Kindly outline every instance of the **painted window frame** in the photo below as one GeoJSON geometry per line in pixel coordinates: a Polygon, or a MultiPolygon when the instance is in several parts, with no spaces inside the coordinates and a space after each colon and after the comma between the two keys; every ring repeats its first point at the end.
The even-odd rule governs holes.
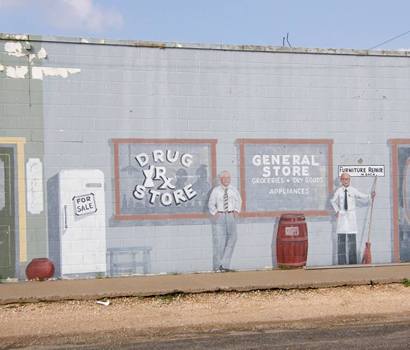
{"type": "Polygon", "coordinates": [[[329,195],[332,193],[334,187],[333,174],[333,139],[252,139],[246,138],[242,139],[237,139],[236,142],[239,146],[239,156],[240,178],[240,191],[242,199],[242,204],[241,217],[278,217],[283,214],[302,213],[306,216],[331,216],[331,210],[297,210],[275,211],[246,211],[246,185],[245,181],[246,177],[245,156],[245,149],[246,145],[260,145],[283,144],[296,145],[294,144],[306,145],[323,145],[327,146],[327,160],[328,180],[327,187],[329,195]]]}
{"type": "Polygon", "coordinates": [[[203,219],[208,217],[208,213],[181,213],[159,214],[122,214],[120,206],[120,189],[119,144],[192,144],[197,145],[204,144],[210,146],[210,157],[211,179],[211,183],[214,183],[217,176],[216,171],[216,149],[217,139],[177,139],[133,138],[116,138],[111,140],[113,145],[114,150],[114,193],[115,203],[113,219],[117,221],[139,221],[162,220],[197,219],[203,219]]]}

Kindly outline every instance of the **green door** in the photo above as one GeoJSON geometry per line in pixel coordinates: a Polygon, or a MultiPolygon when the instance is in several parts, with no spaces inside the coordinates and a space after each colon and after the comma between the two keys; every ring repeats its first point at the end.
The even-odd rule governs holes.
{"type": "Polygon", "coordinates": [[[16,258],[15,237],[15,211],[14,188],[14,161],[13,150],[12,148],[0,147],[0,280],[9,277],[15,277],[15,262],[16,258]]]}

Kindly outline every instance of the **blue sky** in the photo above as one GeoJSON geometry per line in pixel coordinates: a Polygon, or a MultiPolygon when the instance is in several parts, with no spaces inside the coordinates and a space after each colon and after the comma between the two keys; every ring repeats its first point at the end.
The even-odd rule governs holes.
{"type": "MultiPolygon", "coordinates": [[[[231,44],[248,44],[281,46],[285,35],[289,32],[289,42],[293,47],[324,48],[345,48],[368,49],[400,34],[410,31],[410,1],[406,0],[230,0],[119,0],[115,1],[101,0],[0,0],[0,32],[7,33],[86,37],[111,39],[163,41],[168,42],[231,44]]],[[[410,32],[402,37],[381,46],[377,49],[403,49],[410,48],[410,32]]]]}

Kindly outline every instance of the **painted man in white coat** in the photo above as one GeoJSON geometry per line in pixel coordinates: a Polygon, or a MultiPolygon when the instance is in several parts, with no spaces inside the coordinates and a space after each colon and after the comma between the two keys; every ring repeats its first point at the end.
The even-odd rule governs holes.
{"type": "Polygon", "coordinates": [[[342,186],[336,190],[332,199],[331,198],[331,203],[336,213],[337,223],[336,234],[337,232],[337,256],[339,265],[350,264],[357,264],[358,258],[357,259],[356,236],[358,232],[356,216],[356,202],[360,200],[363,204],[368,202],[376,196],[374,191],[370,194],[364,194],[360,192],[355,188],[350,185],[351,179],[349,173],[342,173],[340,179],[342,186]]]}

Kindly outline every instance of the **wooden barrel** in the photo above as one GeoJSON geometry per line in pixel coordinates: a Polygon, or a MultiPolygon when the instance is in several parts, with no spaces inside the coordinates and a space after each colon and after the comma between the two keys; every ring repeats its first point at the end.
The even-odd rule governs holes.
{"type": "Polygon", "coordinates": [[[280,268],[294,268],[301,267],[306,265],[307,258],[308,244],[307,227],[304,214],[299,213],[293,214],[285,214],[280,217],[278,228],[276,244],[277,263],[280,268]]]}

